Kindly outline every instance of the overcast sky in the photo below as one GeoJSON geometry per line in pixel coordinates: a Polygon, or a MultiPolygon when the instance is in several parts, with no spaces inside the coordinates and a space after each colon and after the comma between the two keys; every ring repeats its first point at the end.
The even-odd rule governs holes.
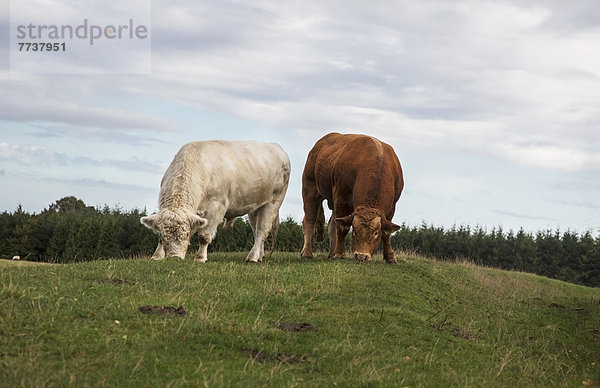
{"type": "Polygon", "coordinates": [[[319,138],[331,131],[369,134],[394,146],[405,171],[405,189],[398,203],[394,222],[410,224],[463,225],[530,230],[553,229],[600,232],[600,9],[597,0],[483,1],[251,1],[199,0],[152,1],[150,75],[32,75],[10,72],[8,35],[10,24],[8,3],[4,0],[0,9],[2,39],[0,61],[0,211],[14,211],[20,203],[26,211],[39,212],[62,196],[74,195],[91,205],[156,210],[161,176],[179,148],[188,141],[215,139],[252,139],[280,143],[291,157],[293,173],[281,215],[302,219],[301,174],[308,151],[319,138]]]}

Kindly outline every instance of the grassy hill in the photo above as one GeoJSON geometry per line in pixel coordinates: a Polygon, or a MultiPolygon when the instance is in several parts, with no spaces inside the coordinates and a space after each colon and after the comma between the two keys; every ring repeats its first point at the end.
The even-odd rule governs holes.
{"type": "Polygon", "coordinates": [[[396,266],[388,266],[379,259],[366,265],[352,261],[331,261],[323,257],[304,262],[294,254],[276,252],[260,266],[243,264],[245,254],[212,254],[207,264],[171,259],[159,262],[145,260],[99,261],[78,264],[22,266],[4,260],[0,266],[0,386],[210,386],[344,386],[489,386],[598,386],[600,379],[600,289],[578,286],[532,275],[410,257],[396,266]]]}

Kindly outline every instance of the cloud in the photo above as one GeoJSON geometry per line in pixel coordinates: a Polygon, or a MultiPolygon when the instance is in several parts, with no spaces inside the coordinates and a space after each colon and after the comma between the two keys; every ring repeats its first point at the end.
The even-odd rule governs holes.
{"type": "Polygon", "coordinates": [[[566,179],[558,180],[550,183],[545,186],[552,191],[566,192],[568,196],[572,197],[576,193],[583,193],[590,194],[600,191],[600,177],[597,173],[590,176],[586,175],[577,175],[573,174],[566,179]]]}
{"type": "Polygon", "coordinates": [[[600,210],[600,202],[596,201],[597,202],[589,201],[579,201],[565,200],[561,199],[559,200],[552,200],[552,203],[553,202],[564,205],[587,209],[600,210]]]}
{"type": "Polygon", "coordinates": [[[166,141],[158,137],[156,133],[149,133],[148,136],[142,135],[148,132],[140,130],[133,130],[125,131],[121,130],[96,128],[86,128],[63,125],[52,125],[46,124],[42,125],[36,124],[29,125],[34,129],[30,134],[36,138],[57,138],[80,139],[87,141],[100,141],[104,143],[109,143],[126,144],[135,146],[162,143],[166,141]]]}
{"type": "MultiPolygon", "coordinates": [[[[0,79],[0,110],[7,113],[2,119],[20,122],[45,121],[72,128],[86,128],[81,135],[91,137],[118,129],[133,132],[132,143],[140,130],[158,133],[179,129],[172,121],[153,113],[135,113],[130,109],[100,107],[96,101],[120,94],[136,99],[149,97],[243,118],[270,128],[294,130],[297,135],[330,130],[372,133],[390,141],[462,150],[491,156],[517,164],[570,171],[599,171],[597,127],[600,123],[600,50],[594,50],[600,41],[599,14],[594,2],[584,1],[566,5],[558,1],[477,1],[395,2],[378,5],[358,2],[289,2],[285,4],[264,0],[247,5],[218,1],[191,2],[182,0],[153,5],[153,75],[134,77],[66,77],[35,77],[0,79]]],[[[67,130],[45,130],[46,135],[64,135],[67,130]]]]}
{"type": "Polygon", "coordinates": [[[94,84],[99,81],[87,82],[78,77],[34,77],[12,76],[7,79],[0,78],[0,110],[3,114],[0,120],[14,122],[44,122],[57,123],[84,128],[98,128],[110,130],[137,130],[161,132],[179,131],[172,121],[158,115],[139,113],[130,110],[100,107],[85,101],[87,93],[98,93],[100,98],[104,87],[94,84]]]}
{"type": "MultiPolygon", "coordinates": [[[[156,84],[147,91],[170,100],[191,103],[204,109],[227,112],[271,127],[299,130],[342,130],[377,133],[390,140],[400,134],[401,140],[426,145],[439,145],[483,153],[518,164],[570,170],[599,170],[594,150],[600,145],[595,129],[600,122],[600,52],[593,49],[600,40],[600,31],[591,24],[558,32],[556,25],[565,7],[557,2],[539,2],[526,6],[516,2],[406,2],[381,5],[335,2],[279,5],[269,2],[254,3],[251,17],[246,17],[245,9],[210,1],[187,7],[164,5],[157,20],[157,35],[166,34],[165,41],[177,42],[173,37],[177,34],[225,43],[220,48],[201,43],[175,43],[169,48],[157,45],[154,66],[156,84]],[[240,23],[239,31],[229,28],[240,23]],[[191,87],[195,92],[190,96],[186,91],[191,87]],[[177,27],[160,30],[168,24],[177,27]]],[[[579,10],[567,13],[568,17],[579,18],[592,3],[581,3],[579,10]]]]}
{"type": "Polygon", "coordinates": [[[9,2],[2,2],[0,5],[0,36],[2,37],[0,40],[0,72],[9,71],[10,69],[10,43],[9,39],[10,35],[10,28],[9,17],[10,11],[9,6],[9,2]]]}
{"type": "MultiPolygon", "coordinates": [[[[2,163],[10,161],[39,170],[43,163],[67,168],[75,177],[54,178],[54,189],[71,185],[101,193],[112,182],[92,177],[108,177],[115,181],[117,170],[143,172],[153,188],[165,166],[156,160],[173,151],[177,143],[203,136],[234,138],[242,131],[229,129],[238,123],[243,128],[262,128],[240,136],[280,141],[292,156],[298,185],[303,159],[314,142],[328,131],[368,133],[394,145],[406,166],[407,190],[400,205],[409,219],[457,220],[495,222],[506,219],[518,225],[543,225],[556,221],[547,217],[580,219],[581,205],[593,204],[600,168],[598,127],[600,122],[600,10],[595,0],[568,2],[557,0],[408,1],[377,3],[333,0],[325,2],[256,0],[248,4],[218,0],[153,2],[152,13],[152,74],[140,76],[28,76],[0,73],[0,128],[26,128],[23,136],[38,138],[39,150],[9,144],[20,137],[9,135],[0,151],[2,163]],[[493,213],[501,202],[514,213],[493,213]],[[222,126],[215,117],[228,118],[237,123],[222,126]],[[90,155],[77,148],[98,144],[90,155]],[[572,204],[551,202],[568,196],[572,204]],[[555,206],[549,217],[543,206],[555,206]],[[220,132],[210,132],[215,122],[220,132]]],[[[118,193],[140,202],[142,195],[126,195],[126,185],[118,193]]],[[[156,190],[151,190],[147,196],[155,201],[156,190]]]]}
{"type": "Polygon", "coordinates": [[[106,167],[121,170],[154,173],[161,173],[167,167],[161,162],[152,162],[133,156],[125,160],[121,160],[110,158],[96,159],[85,156],[70,156],[66,154],[57,152],[47,147],[34,145],[12,145],[5,142],[0,142],[0,161],[11,161],[22,165],[33,166],[70,166],[78,168],[90,167],[106,167]]]}
{"type": "Polygon", "coordinates": [[[236,48],[244,44],[254,34],[262,29],[258,26],[266,26],[273,22],[272,15],[267,9],[249,4],[218,1],[211,1],[193,2],[179,0],[153,7],[152,42],[152,47],[159,55],[182,50],[191,51],[201,50],[206,51],[218,50],[222,52],[230,48],[236,48]],[[235,26],[235,28],[223,28],[227,26],[235,26]]]}
{"type": "Polygon", "coordinates": [[[147,187],[140,185],[113,182],[102,179],[74,178],[44,177],[41,180],[47,183],[65,185],[68,187],[77,186],[81,186],[91,188],[98,188],[116,190],[139,192],[147,193],[156,191],[156,189],[147,187]]]}
{"type": "Polygon", "coordinates": [[[540,216],[531,215],[500,210],[494,210],[495,213],[511,217],[527,220],[551,222],[555,223],[559,221],[555,218],[540,216]]]}
{"type": "Polygon", "coordinates": [[[571,146],[563,144],[557,144],[540,142],[514,143],[508,142],[496,145],[498,155],[500,155],[519,164],[524,165],[536,166],[569,171],[591,170],[600,171],[600,155],[595,151],[591,150],[587,150],[583,147],[571,146]]]}
{"type": "Polygon", "coordinates": [[[104,159],[99,160],[83,156],[78,156],[71,159],[71,163],[76,166],[81,166],[106,167],[115,168],[121,170],[155,173],[161,173],[167,168],[163,163],[151,162],[133,156],[126,160],[104,159]]]}
{"type": "Polygon", "coordinates": [[[69,158],[66,154],[54,152],[54,151],[46,147],[41,146],[19,145],[11,145],[5,142],[0,142],[0,160],[5,161],[11,161],[26,165],[40,165],[44,164],[67,165],[69,158]]]}

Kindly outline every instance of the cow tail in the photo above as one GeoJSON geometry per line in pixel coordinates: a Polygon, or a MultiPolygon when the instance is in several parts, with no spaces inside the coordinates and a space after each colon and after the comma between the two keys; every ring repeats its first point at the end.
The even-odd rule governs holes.
{"type": "Polygon", "coordinates": [[[271,246],[271,250],[269,254],[269,260],[275,249],[278,229],[280,221],[279,220],[279,212],[278,212],[272,224],[271,233],[272,241],[271,246]]]}
{"type": "Polygon", "coordinates": [[[321,242],[324,240],[324,229],[325,221],[324,212],[322,204],[318,207],[317,212],[317,216],[315,222],[315,227],[314,236],[316,241],[321,242]]]}

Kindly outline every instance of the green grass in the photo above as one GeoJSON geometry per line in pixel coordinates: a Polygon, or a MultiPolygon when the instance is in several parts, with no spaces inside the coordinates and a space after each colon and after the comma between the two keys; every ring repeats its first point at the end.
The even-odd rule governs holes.
{"type": "Polygon", "coordinates": [[[198,387],[331,386],[350,387],[543,386],[547,387],[597,385],[600,381],[600,290],[569,284],[532,275],[411,257],[397,266],[386,265],[379,256],[374,262],[331,261],[321,256],[305,262],[294,254],[276,253],[260,265],[243,264],[245,253],[214,253],[206,264],[173,259],[157,262],[146,260],[110,260],[76,264],[27,266],[4,261],[0,265],[0,386],[73,386],[198,387]],[[137,308],[144,305],[184,307],[188,315],[141,314],[137,308]],[[277,322],[310,323],[315,330],[293,332],[277,329],[277,322]]]}

